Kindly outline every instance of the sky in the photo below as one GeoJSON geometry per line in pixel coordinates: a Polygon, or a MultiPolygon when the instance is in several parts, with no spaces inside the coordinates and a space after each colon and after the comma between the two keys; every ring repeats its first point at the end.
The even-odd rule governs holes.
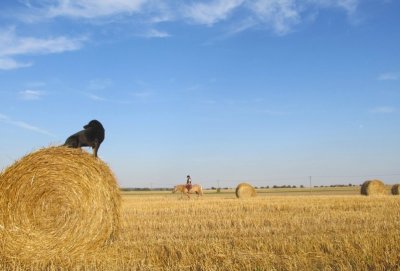
{"type": "Polygon", "coordinates": [[[400,1],[390,0],[217,0],[195,1],[143,0],[1,0],[0,8],[0,169],[4,169],[28,153],[43,147],[63,144],[68,136],[80,130],[92,119],[98,119],[106,129],[106,137],[99,150],[99,157],[111,167],[121,187],[168,187],[185,182],[187,174],[205,187],[234,187],[240,182],[246,181],[256,186],[291,185],[311,185],[360,184],[368,179],[378,178],[389,184],[400,182],[400,1]]]}

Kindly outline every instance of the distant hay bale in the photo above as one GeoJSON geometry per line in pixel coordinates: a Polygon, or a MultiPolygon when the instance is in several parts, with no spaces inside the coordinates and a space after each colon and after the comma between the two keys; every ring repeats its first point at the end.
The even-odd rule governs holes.
{"type": "Polygon", "coordinates": [[[386,195],[387,193],[385,186],[383,182],[379,180],[368,180],[363,183],[361,187],[361,194],[364,195],[386,195]]]}
{"type": "Polygon", "coordinates": [[[400,195],[400,184],[396,184],[392,186],[391,191],[392,195],[400,195]]]}
{"type": "Polygon", "coordinates": [[[240,183],[236,188],[236,189],[235,193],[237,198],[246,198],[255,197],[257,194],[255,189],[250,184],[246,183],[240,183]]]}
{"type": "Polygon", "coordinates": [[[3,171],[0,176],[0,256],[25,261],[60,259],[64,257],[70,259],[77,255],[81,255],[101,247],[117,236],[120,229],[120,216],[121,198],[116,180],[110,168],[103,162],[85,151],[62,147],[48,147],[28,154],[3,171]]]}

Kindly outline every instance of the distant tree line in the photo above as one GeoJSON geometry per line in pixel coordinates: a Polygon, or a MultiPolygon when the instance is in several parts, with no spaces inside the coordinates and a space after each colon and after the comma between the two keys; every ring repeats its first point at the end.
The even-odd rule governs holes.
{"type": "Polygon", "coordinates": [[[120,188],[121,191],[128,191],[126,192],[133,191],[172,191],[172,188],[120,188]]]}
{"type": "MultiPolygon", "coordinates": [[[[119,190],[124,191],[172,191],[172,188],[149,188],[145,187],[147,188],[122,188],[119,190]]],[[[305,188],[304,184],[299,186],[293,185],[274,185],[272,186],[256,186],[253,188],[258,189],[268,189],[273,188],[271,189],[284,188],[305,188]]],[[[326,188],[331,187],[329,188],[342,187],[354,187],[359,185],[354,185],[350,183],[348,184],[341,184],[327,185],[323,185],[317,186],[319,185],[312,186],[315,188],[326,188]]],[[[216,190],[218,193],[222,190],[228,190],[233,188],[228,187],[218,188],[213,186],[209,188],[205,188],[205,190],[216,190]]]]}
{"type": "Polygon", "coordinates": [[[358,185],[354,185],[350,183],[349,184],[345,185],[347,184],[341,184],[327,185],[313,186],[316,188],[321,187],[319,188],[324,188],[325,186],[325,188],[329,187],[333,188],[338,187],[355,187],[358,185]]]}

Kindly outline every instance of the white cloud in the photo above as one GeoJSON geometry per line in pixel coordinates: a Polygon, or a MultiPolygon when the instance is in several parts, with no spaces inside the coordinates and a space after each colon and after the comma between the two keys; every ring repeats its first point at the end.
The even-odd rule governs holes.
{"type": "Polygon", "coordinates": [[[166,32],[157,30],[158,29],[150,29],[150,30],[146,32],[143,36],[147,38],[165,38],[170,37],[170,34],[166,32]]]}
{"type": "Polygon", "coordinates": [[[24,100],[37,100],[41,99],[44,94],[45,93],[41,91],[31,90],[27,89],[29,90],[26,90],[19,92],[19,96],[24,100]]]}
{"type": "Polygon", "coordinates": [[[7,29],[0,29],[0,69],[7,70],[33,66],[32,62],[20,62],[15,59],[15,57],[25,55],[50,54],[81,49],[86,38],[72,39],[63,36],[59,37],[43,39],[32,37],[23,37],[16,34],[15,28],[12,27],[7,29]]]}
{"type": "Polygon", "coordinates": [[[303,2],[317,7],[324,8],[333,8],[331,7],[337,8],[341,8],[345,10],[345,11],[349,13],[353,13],[357,8],[359,4],[360,0],[305,0],[301,2],[303,2]]]}
{"type": "Polygon", "coordinates": [[[257,18],[260,24],[269,27],[276,33],[280,35],[286,34],[292,31],[295,26],[301,23],[308,18],[315,18],[315,12],[323,9],[338,8],[343,10],[350,16],[354,14],[359,4],[359,0],[304,0],[300,1],[294,0],[257,0],[253,1],[247,1],[247,5],[252,12],[257,18]],[[314,13],[312,17],[309,16],[314,13]]]}
{"type": "Polygon", "coordinates": [[[257,17],[261,23],[271,25],[275,32],[279,34],[285,34],[289,32],[294,25],[298,24],[301,20],[301,10],[294,0],[258,0],[253,2],[249,3],[250,8],[257,17]]]}
{"type": "MultiPolygon", "coordinates": [[[[298,25],[311,18],[316,19],[321,9],[336,9],[344,11],[351,20],[357,17],[356,12],[361,0],[222,0],[184,1],[162,0],[64,0],[45,1],[41,0],[29,0],[30,5],[26,5],[29,14],[35,13],[38,18],[55,19],[59,17],[64,17],[74,19],[85,19],[89,22],[99,22],[103,20],[112,21],[114,25],[119,23],[128,24],[134,22],[137,29],[152,29],[147,32],[140,30],[138,35],[148,38],[162,38],[169,37],[170,33],[156,29],[157,24],[176,21],[188,21],[192,23],[211,27],[222,22],[226,23],[228,31],[228,36],[253,28],[263,28],[271,30],[280,36],[291,32],[298,25]]],[[[48,49],[58,47],[53,44],[64,44],[60,47],[60,51],[73,50],[82,45],[82,41],[63,37],[59,37],[51,39],[38,41],[42,45],[38,47],[33,46],[37,40],[33,38],[24,39],[37,54],[43,50],[47,53],[55,52],[48,49]],[[46,40],[49,46],[44,46],[46,40]]],[[[21,43],[14,50],[24,51],[21,43]]]]}
{"type": "Polygon", "coordinates": [[[0,122],[2,122],[11,125],[27,130],[50,136],[54,136],[55,135],[45,130],[27,123],[22,121],[18,121],[14,120],[9,117],[5,115],[0,113],[0,122]]]}
{"type": "Polygon", "coordinates": [[[210,3],[195,3],[191,5],[184,7],[184,16],[196,23],[203,24],[210,26],[220,21],[227,19],[234,9],[238,8],[240,6],[244,3],[244,0],[217,0],[210,3]]]}
{"type": "Polygon", "coordinates": [[[107,99],[91,93],[89,93],[87,94],[90,99],[96,101],[101,101],[99,102],[107,101],[107,99]]]}
{"type": "MultiPolygon", "coordinates": [[[[280,35],[286,34],[292,31],[295,26],[303,22],[306,18],[310,18],[310,14],[323,9],[343,9],[349,16],[353,16],[359,5],[359,0],[214,0],[212,1],[197,1],[191,4],[184,4],[178,5],[175,9],[169,8],[165,8],[165,1],[162,8],[169,11],[167,18],[171,20],[187,19],[191,22],[197,24],[211,26],[221,22],[226,21],[233,25],[230,29],[230,35],[241,32],[247,29],[260,26],[271,29],[276,33],[280,35]],[[239,14],[240,19],[239,23],[232,18],[235,13],[239,14]],[[175,15],[171,15],[171,10],[175,10],[175,15]]],[[[157,4],[151,7],[157,9],[157,4]]],[[[157,11],[161,12],[161,8],[157,11]]]]}
{"type": "Polygon", "coordinates": [[[15,28],[9,28],[0,32],[0,57],[7,57],[19,55],[36,54],[44,54],[61,53],[61,52],[77,50],[81,48],[86,38],[72,39],[63,36],[59,37],[43,39],[32,37],[26,37],[18,36],[15,32],[15,28]]]}
{"type": "Polygon", "coordinates": [[[94,18],[104,16],[109,16],[117,14],[126,13],[131,13],[140,11],[142,4],[146,2],[145,0],[76,0],[72,1],[68,0],[56,0],[54,4],[47,10],[47,16],[50,17],[66,16],[71,17],[94,18]]]}
{"type": "Polygon", "coordinates": [[[355,11],[357,9],[359,0],[338,0],[338,6],[344,8],[347,12],[351,13],[355,11]]]}
{"type": "Polygon", "coordinates": [[[400,73],[396,73],[390,72],[389,73],[385,73],[381,74],[378,76],[378,80],[385,81],[396,80],[400,79],[400,73]]]}
{"type": "Polygon", "coordinates": [[[378,106],[380,107],[376,107],[370,110],[371,113],[384,114],[388,114],[396,112],[396,108],[395,107],[387,106],[378,106]]]}
{"type": "Polygon", "coordinates": [[[0,70],[11,70],[20,68],[24,68],[32,66],[32,64],[31,62],[27,62],[23,63],[24,62],[19,62],[14,59],[6,57],[0,57],[0,70]]]}
{"type": "Polygon", "coordinates": [[[255,26],[257,23],[255,20],[251,18],[247,18],[234,24],[233,25],[227,34],[227,36],[229,36],[237,34],[247,30],[255,26]]]}

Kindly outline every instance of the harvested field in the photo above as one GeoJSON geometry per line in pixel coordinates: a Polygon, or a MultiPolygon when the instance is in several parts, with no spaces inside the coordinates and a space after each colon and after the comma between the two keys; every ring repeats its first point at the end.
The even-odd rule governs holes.
{"type": "MultiPolygon", "coordinates": [[[[398,270],[400,263],[400,198],[391,196],[381,197],[366,197],[358,195],[344,196],[261,196],[244,201],[236,199],[234,193],[214,196],[205,195],[202,199],[180,200],[175,195],[165,194],[147,196],[143,194],[126,193],[123,197],[123,228],[120,238],[100,252],[84,254],[79,262],[60,261],[54,260],[50,265],[42,266],[39,260],[32,267],[45,267],[49,270],[70,269],[105,270],[398,270]]],[[[18,259],[9,262],[1,261],[0,269],[19,268],[18,259]]]]}

